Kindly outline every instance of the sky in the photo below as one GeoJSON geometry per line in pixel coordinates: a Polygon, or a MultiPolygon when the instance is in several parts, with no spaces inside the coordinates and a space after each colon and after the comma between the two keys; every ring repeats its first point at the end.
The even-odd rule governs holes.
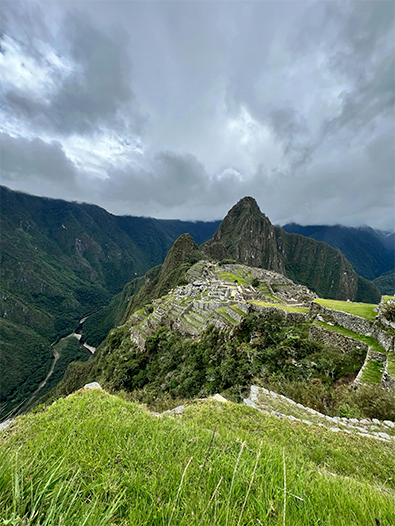
{"type": "Polygon", "coordinates": [[[249,194],[273,223],[368,225],[383,230],[394,229],[395,59],[394,1],[281,1],[192,1],[188,0],[168,1],[36,1],[2,0],[0,7],[0,64],[2,79],[0,113],[1,183],[11,188],[36,195],[95,203],[114,214],[195,220],[221,219],[238,200],[249,194]]]}

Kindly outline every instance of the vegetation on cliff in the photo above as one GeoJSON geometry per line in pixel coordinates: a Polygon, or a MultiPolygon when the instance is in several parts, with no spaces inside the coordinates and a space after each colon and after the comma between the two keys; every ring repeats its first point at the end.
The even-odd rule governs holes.
{"type": "MultiPolygon", "coordinates": [[[[105,337],[109,329],[119,322],[120,314],[126,307],[121,290],[136,275],[141,276],[149,269],[161,263],[175,240],[184,232],[191,232],[200,243],[209,238],[219,223],[164,221],[147,218],[116,217],[97,206],[31,196],[0,187],[1,235],[0,267],[1,276],[0,315],[2,356],[0,415],[4,415],[14,407],[15,393],[31,393],[43,379],[50,368],[52,356],[50,344],[75,330],[82,317],[109,303],[114,295],[121,293],[121,305],[116,300],[109,308],[107,319],[100,334],[93,337],[97,340],[105,337]],[[14,336],[11,328],[17,326],[14,336]]],[[[129,296],[135,292],[131,284],[129,296]]]]}
{"type": "MultiPolygon", "coordinates": [[[[292,223],[282,227],[286,232],[300,234],[306,237],[310,237],[318,241],[322,241],[336,249],[339,249],[342,253],[352,265],[355,271],[361,276],[369,280],[375,280],[376,285],[378,286],[379,281],[375,279],[387,273],[394,271],[395,263],[395,255],[394,234],[390,235],[384,232],[378,231],[368,227],[347,227],[340,225],[329,226],[327,225],[315,225],[303,226],[292,223]]],[[[395,286],[393,286],[392,294],[395,294],[395,286]]],[[[382,294],[387,293],[380,289],[382,294]]]]}

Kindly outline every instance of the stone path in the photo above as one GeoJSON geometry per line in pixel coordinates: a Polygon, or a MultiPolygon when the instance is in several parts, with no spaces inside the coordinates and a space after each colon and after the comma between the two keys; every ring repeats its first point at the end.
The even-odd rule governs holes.
{"type": "Polygon", "coordinates": [[[310,426],[315,425],[326,428],[333,432],[343,432],[349,434],[356,434],[362,436],[368,436],[377,440],[395,443],[395,423],[388,420],[381,421],[377,419],[362,419],[338,417],[331,417],[323,414],[311,408],[302,405],[284,396],[268,390],[262,387],[255,386],[251,386],[249,398],[243,400],[244,404],[255,408],[265,414],[269,414],[281,418],[285,418],[292,421],[303,423],[310,426]]]}

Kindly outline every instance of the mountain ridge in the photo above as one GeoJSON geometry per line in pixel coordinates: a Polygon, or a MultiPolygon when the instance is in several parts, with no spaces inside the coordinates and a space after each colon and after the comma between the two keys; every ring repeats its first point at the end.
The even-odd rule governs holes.
{"type": "Polygon", "coordinates": [[[290,223],[282,227],[287,233],[295,233],[312,238],[318,241],[322,241],[341,251],[350,262],[357,273],[366,279],[373,280],[395,269],[395,237],[393,233],[389,234],[372,228],[367,226],[359,227],[348,227],[341,225],[308,225],[304,226],[294,223],[290,223]]]}

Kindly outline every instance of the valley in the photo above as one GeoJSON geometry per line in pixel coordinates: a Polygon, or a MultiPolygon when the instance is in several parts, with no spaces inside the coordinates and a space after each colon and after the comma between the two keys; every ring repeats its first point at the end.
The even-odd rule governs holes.
{"type": "MultiPolygon", "coordinates": [[[[0,357],[0,419],[27,400],[49,372],[53,360],[51,346],[52,341],[58,341],[76,329],[80,319],[110,302],[114,295],[122,292],[124,285],[162,262],[175,239],[184,232],[191,232],[200,243],[209,238],[217,227],[219,222],[206,223],[202,222],[161,221],[148,218],[116,217],[97,206],[42,198],[13,191],[1,185],[0,189],[1,235],[0,268],[1,272],[0,315],[2,353],[0,357]]],[[[69,344],[67,358],[57,363],[61,379],[70,361],[81,359],[79,346],[69,344]]],[[[101,337],[105,337],[112,324],[101,337]]]]}

